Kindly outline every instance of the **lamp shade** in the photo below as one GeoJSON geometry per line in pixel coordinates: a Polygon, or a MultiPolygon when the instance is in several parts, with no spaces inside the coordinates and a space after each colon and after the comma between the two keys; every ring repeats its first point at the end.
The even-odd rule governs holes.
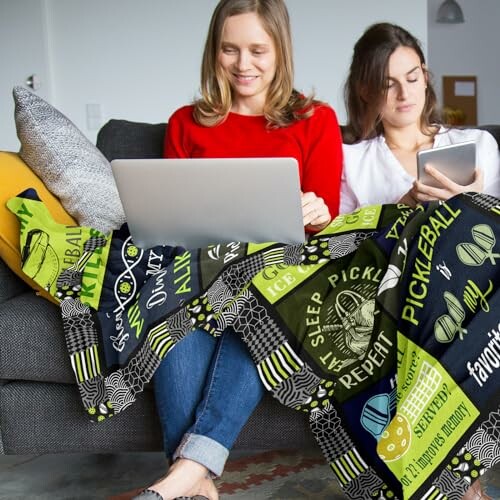
{"type": "Polygon", "coordinates": [[[436,22],[441,23],[448,23],[452,24],[464,22],[464,18],[462,10],[458,3],[454,0],[444,0],[438,10],[436,22]]]}

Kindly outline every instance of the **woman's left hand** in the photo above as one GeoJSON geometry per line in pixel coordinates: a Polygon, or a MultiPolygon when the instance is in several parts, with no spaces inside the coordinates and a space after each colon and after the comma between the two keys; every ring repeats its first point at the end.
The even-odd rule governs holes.
{"type": "Polygon", "coordinates": [[[413,198],[418,202],[422,202],[434,200],[446,200],[458,194],[465,192],[482,192],[483,188],[483,174],[482,170],[476,168],[474,175],[474,179],[472,183],[466,186],[458,184],[454,182],[436,169],[429,165],[426,165],[426,173],[430,174],[443,187],[432,187],[415,180],[411,193],[413,198]]]}
{"type": "Polygon", "coordinates": [[[312,192],[308,192],[306,193],[302,193],[301,200],[302,198],[302,206],[303,222],[306,229],[313,232],[321,231],[323,229],[330,223],[331,217],[328,208],[323,199],[312,192]]]}

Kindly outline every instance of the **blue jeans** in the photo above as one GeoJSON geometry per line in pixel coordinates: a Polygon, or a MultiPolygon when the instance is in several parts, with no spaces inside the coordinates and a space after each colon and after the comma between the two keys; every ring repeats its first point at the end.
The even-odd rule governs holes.
{"type": "Polygon", "coordinates": [[[260,379],[255,365],[243,341],[230,329],[226,329],[219,338],[215,338],[202,330],[195,330],[182,339],[167,355],[156,371],[154,381],[157,408],[163,432],[165,450],[174,460],[179,457],[191,459],[203,465],[217,476],[221,475],[231,447],[251,414],[263,396],[265,389],[260,379]]]}

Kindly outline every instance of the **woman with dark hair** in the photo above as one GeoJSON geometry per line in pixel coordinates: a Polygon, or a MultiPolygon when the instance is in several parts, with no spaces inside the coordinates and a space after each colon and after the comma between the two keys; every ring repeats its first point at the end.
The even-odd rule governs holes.
{"type": "Polygon", "coordinates": [[[498,148],[495,139],[487,132],[475,129],[446,128],[441,125],[436,108],[436,97],[419,41],[402,27],[387,23],[379,23],[370,26],[356,43],[345,88],[345,98],[348,117],[348,122],[344,136],[344,167],[341,196],[341,213],[350,212],[361,206],[373,204],[401,202],[413,206],[417,203],[436,199],[445,200],[459,193],[468,191],[483,192],[500,197],[500,169],[498,148]],[[464,186],[457,184],[430,166],[426,166],[426,172],[438,181],[441,187],[430,187],[417,180],[417,166],[416,153],[422,150],[473,140],[476,144],[476,168],[474,180],[470,185],[464,186]]]}
{"type": "MultiPolygon", "coordinates": [[[[468,191],[483,192],[500,197],[500,162],[497,142],[488,132],[476,129],[447,128],[442,125],[436,110],[437,100],[419,41],[402,27],[388,23],[379,23],[370,26],[356,43],[345,88],[345,97],[348,121],[344,135],[344,168],[342,176],[341,201],[341,213],[351,212],[360,206],[401,202],[411,206],[430,200],[445,200],[459,193],[468,191]],[[426,172],[438,181],[441,187],[429,187],[416,179],[417,167],[416,153],[422,150],[473,140],[476,144],[476,167],[474,180],[471,185],[464,186],[457,184],[430,166],[426,166],[426,172]]],[[[490,498],[482,490],[478,479],[471,486],[462,499],[466,500],[490,498]]]]}
{"type": "MultiPolygon", "coordinates": [[[[331,107],[295,90],[293,83],[293,60],[289,16],[284,0],[220,0],[213,13],[203,55],[201,73],[201,97],[192,104],[176,110],[168,121],[164,155],[173,158],[206,157],[291,157],[297,158],[302,192],[302,212],[305,231],[316,232],[326,227],[339,210],[340,182],[342,163],[342,143],[336,115],[331,107]]],[[[154,376],[156,402],[164,437],[165,449],[172,464],[166,476],[141,493],[138,499],[170,499],[190,495],[194,498],[216,500],[218,494],[212,479],[221,475],[230,449],[245,423],[265,392],[255,364],[242,340],[229,328],[216,338],[201,330],[195,330],[172,349],[159,366],[154,376]]]]}

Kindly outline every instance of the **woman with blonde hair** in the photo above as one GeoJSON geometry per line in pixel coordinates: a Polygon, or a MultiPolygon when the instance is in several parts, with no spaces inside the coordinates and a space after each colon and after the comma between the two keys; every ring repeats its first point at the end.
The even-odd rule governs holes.
{"type": "MultiPolygon", "coordinates": [[[[302,209],[305,232],[320,231],[338,214],[342,160],[342,143],[336,115],[331,107],[297,91],[293,84],[292,43],[288,11],[283,0],[220,0],[213,13],[204,50],[201,71],[201,97],[192,104],[178,109],[169,119],[165,140],[164,155],[171,158],[206,157],[293,157],[297,159],[302,192],[302,209]]],[[[190,333],[163,360],[155,375],[155,390],[157,406],[164,435],[165,448],[172,464],[166,476],[141,493],[138,498],[169,499],[188,496],[213,500],[219,498],[212,478],[221,475],[230,450],[237,436],[263,395],[264,389],[253,361],[243,341],[228,328],[217,339],[200,330],[190,333]]]]}

